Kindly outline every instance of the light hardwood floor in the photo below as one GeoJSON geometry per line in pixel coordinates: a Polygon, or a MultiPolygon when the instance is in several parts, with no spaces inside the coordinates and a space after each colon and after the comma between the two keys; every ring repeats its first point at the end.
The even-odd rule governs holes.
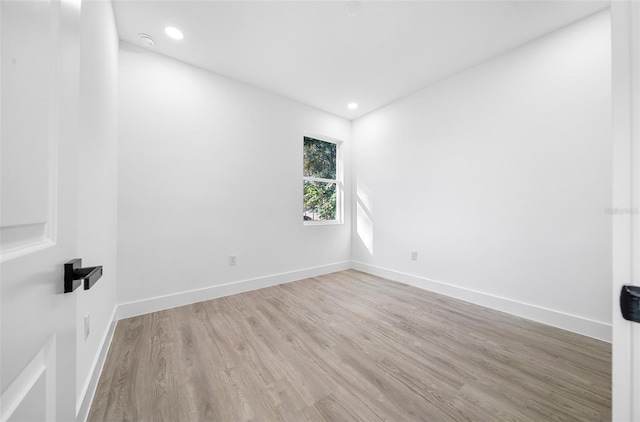
{"type": "Polygon", "coordinates": [[[339,420],[444,421],[610,421],[611,353],[610,344],[352,270],[350,270],[119,321],[89,416],[89,421],[335,421],[339,420]]]}

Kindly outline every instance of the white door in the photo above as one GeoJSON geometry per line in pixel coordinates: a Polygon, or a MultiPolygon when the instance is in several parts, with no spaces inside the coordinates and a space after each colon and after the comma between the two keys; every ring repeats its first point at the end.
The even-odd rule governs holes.
{"type": "Polygon", "coordinates": [[[613,379],[613,421],[640,421],[640,324],[627,321],[622,318],[619,304],[620,290],[623,285],[640,285],[640,177],[640,4],[636,1],[612,1],[612,34],[613,128],[614,166],[613,206],[621,212],[613,217],[613,347],[612,351],[613,363],[612,373],[613,379]]]}
{"type": "Polygon", "coordinates": [[[76,257],[77,156],[76,152],[79,69],[79,40],[80,0],[1,0],[0,5],[1,33],[1,100],[0,259],[1,263],[0,298],[0,386],[1,390],[0,417],[2,421],[55,420],[66,421],[75,420],[75,335],[76,299],[74,293],[63,294],[63,263],[76,257]]]}

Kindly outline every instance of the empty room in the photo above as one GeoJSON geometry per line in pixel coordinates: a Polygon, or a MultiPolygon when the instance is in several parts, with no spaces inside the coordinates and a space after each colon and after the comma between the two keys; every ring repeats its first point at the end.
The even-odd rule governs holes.
{"type": "Polygon", "coordinates": [[[640,154],[640,4],[636,1],[484,1],[1,0],[0,421],[26,421],[640,421],[640,154]]]}

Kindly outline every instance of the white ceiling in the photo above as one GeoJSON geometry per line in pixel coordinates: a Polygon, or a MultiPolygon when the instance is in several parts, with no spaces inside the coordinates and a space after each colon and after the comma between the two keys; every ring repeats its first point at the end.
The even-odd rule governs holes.
{"type": "Polygon", "coordinates": [[[119,35],[122,40],[255,86],[349,119],[354,119],[450,75],[608,7],[608,1],[505,1],[361,1],[358,16],[349,16],[346,11],[351,5],[345,1],[296,1],[114,0],[114,8],[119,35]],[[168,24],[181,29],[185,37],[180,41],[172,40],[163,33],[168,24]],[[152,47],[146,47],[139,41],[139,33],[151,34],[157,43],[152,47]],[[360,105],[354,112],[345,107],[353,100],[360,105]]]}

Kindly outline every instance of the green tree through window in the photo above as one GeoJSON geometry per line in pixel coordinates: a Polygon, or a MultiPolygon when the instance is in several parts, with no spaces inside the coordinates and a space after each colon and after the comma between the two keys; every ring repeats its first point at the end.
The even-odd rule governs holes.
{"type": "Polygon", "coordinates": [[[304,136],[303,182],[304,193],[303,198],[303,219],[307,221],[329,221],[337,219],[338,211],[337,148],[337,144],[304,136]]]}

